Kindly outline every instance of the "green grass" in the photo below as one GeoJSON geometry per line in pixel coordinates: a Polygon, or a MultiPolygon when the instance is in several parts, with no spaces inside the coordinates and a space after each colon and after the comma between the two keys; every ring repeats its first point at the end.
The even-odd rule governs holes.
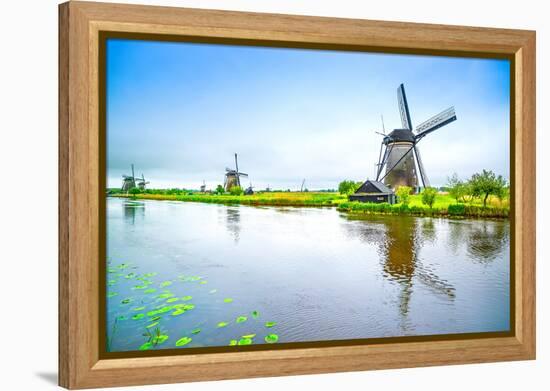
{"type": "Polygon", "coordinates": [[[336,193],[314,192],[260,192],[252,195],[242,195],[238,196],[232,195],[219,195],[198,193],[184,194],[139,194],[128,196],[121,194],[117,194],[111,195],[117,197],[128,197],[134,199],[165,200],[181,201],[186,202],[196,202],[226,204],[239,204],[259,206],[292,206],[301,207],[305,206],[318,207],[332,207],[347,201],[347,196],[336,193]]]}

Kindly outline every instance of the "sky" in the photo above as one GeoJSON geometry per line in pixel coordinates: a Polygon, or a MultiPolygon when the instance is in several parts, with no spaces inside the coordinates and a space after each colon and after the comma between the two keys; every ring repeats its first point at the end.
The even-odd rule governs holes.
{"type": "Polygon", "coordinates": [[[303,180],[309,190],[336,188],[344,178],[359,181],[374,178],[382,136],[375,133],[382,130],[382,115],[386,131],[401,127],[396,90],[404,82],[413,125],[417,125],[450,106],[455,106],[457,120],[423,138],[418,145],[427,176],[433,186],[443,186],[454,172],[464,179],[486,168],[509,179],[510,63],[506,60],[387,54],[318,50],[108,39],[107,47],[107,187],[121,187],[123,174],[130,174],[130,165],[134,163],[137,177],[143,173],[151,188],[176,188],[198,189],[204,180],[208,189],[224,182],[225,167],[234,168],[234,153],[239,153],[239,170],[250,175],[242,180],[242,186],[253,185],[255,189],[299,189],[303,180]]]}

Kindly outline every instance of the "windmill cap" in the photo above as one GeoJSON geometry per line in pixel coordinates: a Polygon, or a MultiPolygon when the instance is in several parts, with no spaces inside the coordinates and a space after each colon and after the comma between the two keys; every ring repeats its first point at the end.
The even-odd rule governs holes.
{"type": "Polygon", "coordinates": [[[413,142],[415,141],[415,137],[411,130],[407,129],[395,129],[387,136],[387,142],[413,142]]]}

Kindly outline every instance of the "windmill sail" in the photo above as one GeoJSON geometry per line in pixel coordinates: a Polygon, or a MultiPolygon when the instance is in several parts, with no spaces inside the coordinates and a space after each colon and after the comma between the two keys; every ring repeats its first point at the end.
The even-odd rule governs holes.
{"type": "Polygon", "coordinates": [[[418,146],[415,145],[414,150],[416,157],[417,162],[420,175],[424,188],[429,187],[430,187],[430,184],[428,179],[423,165],[418,147],[418,146]]]}
{"type": "Polygon", "coordinates": [[[401,119],[403,128],[406,129],[412,130],[412,123],[411,119],[408,105],[405,92],[404,85],[401,83],[397,90],[398,102],[401,119]]]}
{"type": "Polygon", "coordinates": [[[457,119],[454,107],[450,107],[420,124],[416,129],[416,134],[415,138],[418,140],[426,135],[443,126],[457,119]]]}

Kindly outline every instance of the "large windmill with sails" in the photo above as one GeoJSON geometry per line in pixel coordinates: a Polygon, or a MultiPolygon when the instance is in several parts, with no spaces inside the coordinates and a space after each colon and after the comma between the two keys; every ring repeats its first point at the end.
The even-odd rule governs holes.
{"type": "Polygon", "coordinates": [[[383,134],[376,173],[376,181],[384,183],[388,187],[394,190],[400,186],[409,186],[416,190],[420,187],[419,178],[423,187],[429,187],[430,184],[423,165],[418,147],[419,141],[434,131],[452,122],[457,119],[454,107],[449,108],[418,125],[414,131],[404,86],[401,83],[397,90],[398,106],[401,118],[402,128],[393,130],[390,134],[383,134]]]}
{"type": "Polygon", "coordinates": [[[237,186],[241,187],[240,177],[248,177],[248,174],[239,172],[238,161],[237,153],[234,154],[235,160],[235,169],[226,168],[224,187],[226,191],[230,191],[231,187],[237,186]]]}

